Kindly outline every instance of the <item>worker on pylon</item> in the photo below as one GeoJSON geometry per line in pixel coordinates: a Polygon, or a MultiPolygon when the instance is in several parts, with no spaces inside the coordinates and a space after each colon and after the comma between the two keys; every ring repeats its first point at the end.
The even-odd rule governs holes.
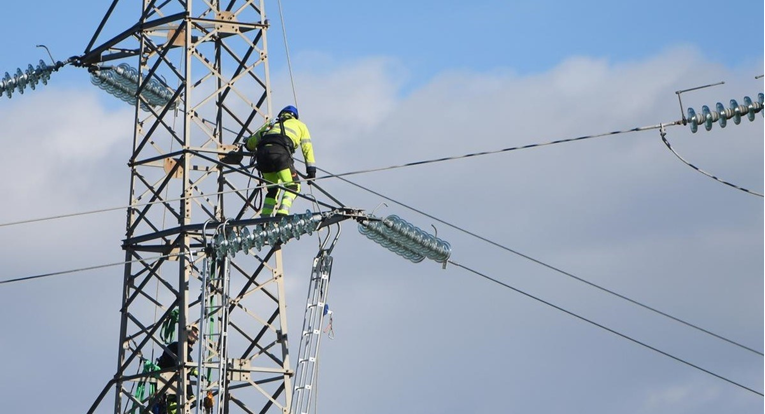
{"type": "Polygon", "coordinates": [[[277,211],[276,215],[288,215],[291,206],[300,191],[300,184],[294,164],[293,155],[297,146],[301,148],[305,162],[308,180],[313,180],[316,176],[315,160],[310,136],[307,126],[299,120],[298,111],[296,107],[289,105],[280,111],[275,122],[267,124],[248,139],[245,144],[246,148],[251,151],[256,151],[257,168],[262,174],[264,179],[270,183],[285,187],[286,191],[279,187],[269,185],[260,216],[265,217],[271,216],[281,194],[281,202],[277,211]]]}
{"type": "MultiPolygon", "coordinates": [[[[157,366],[161,369],[171,368],[176,366],[179,345],[178,340],[167,345],[163,353],[157,360],[157,366]]],[[[156,414],[176,414],[178,402],[177,395],[169,391],[164,398],[151,411],[156,414]]],[[[191,324],[186,327],[187,343],[187,353],[189,362],[194,362],[191,354],[193,345],[196,343],[199,337],[199,330],[196,324],[191,324]]],[[[186,399],[190,400],[194,398],[193,389],[190,383],[190,378],[187,379],[186,399]]],[[[196,368],[191,371],[191,375],[197,375],[196,368]]]]}

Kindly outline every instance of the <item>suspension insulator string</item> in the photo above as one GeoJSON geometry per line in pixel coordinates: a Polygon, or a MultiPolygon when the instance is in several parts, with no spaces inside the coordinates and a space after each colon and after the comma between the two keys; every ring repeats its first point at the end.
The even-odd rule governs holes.
{"type": "Polygon", "coordinates": [[[13,92],[18,91],[22,95],[27,86],[35,91],[37,83],[47,84],[52,72],[57,71],[67,63],[58,61],[52,66],[47,64],[41,59],[35,68],[30,63],[26,70],[22,72],[21,68],[17,68],[16,72],[13,76],[6,72],[4,76],[0,81],[0,95],[5,94],[8,98],[12,98],[13,92]]]}
{"type": "Polygon", "coordinates": [[[259,250],[266,245],[274,246],[279,243],[285,243],[292,239],[299,240],[301,235],[312,235],[316,231],[322,220],[322,215],[313,213],[307,210],[304,214],[297,214],[283,217],[279,220],[266,222],[255,225],[252,231],[245,227],[238,228],[225,226],[215,236],[213,243],[217,257],[224,257],[229,255],[234,258],[237,252],[242,251],[246,254],[252,249],[259,250]]]}
{"type": "MultiPolygon", "coordinates": [[[[138,86],[142,79],[138,70],[125,63],[123,63],[117,66],[106,68],[99,68],[91,71],[91,82],[108,93],[129,104],[135,104],[138,93],[138,86]]],[[[176,101],[170,102],[175,93],[156,79],[150,79],[144,83],[140,95],[146,100],[140,102],[140,107],[145,111],[149,111],[149,105],[156,107],[161,106],[170,105],[170,109],[176,108],[176,101]]]]}
{"type": "Polygon", "coordinates": [[[421,262],[425,257],[440,263],[446,264],[451,254],[451,247],[449,243],[427,232],[395,215],[391,215],[381,220],[367,220],[360,222],[358,228],[360,233],[393,252],[415,263],[421,262]]]}
{"type": "Polygon", "coordinates": [[[743,105],[738,104],[737,100],[731,99],[729,108],[726,108],[722,103],[718,102],[715,107],[716,110],[712,110],[706,105],[702,106],[702,110],[699,114],[692,108],[688,108],[688,117],[687,121],[690,125],[692,133],[697,133],[699,125],[703,125],[707,132],[711,130],[716,121],[721,128],[725,128],[728,120],[732,120],[736,125],[740,124],[742,117],[745,115],[750,122],[755,120],[755,114],[760,113],[765,116],[763,109],[765,97],[764,93],[758,93],[758,101],[753,101],[749,96],[745,96],[743,100],[743,105]]]}

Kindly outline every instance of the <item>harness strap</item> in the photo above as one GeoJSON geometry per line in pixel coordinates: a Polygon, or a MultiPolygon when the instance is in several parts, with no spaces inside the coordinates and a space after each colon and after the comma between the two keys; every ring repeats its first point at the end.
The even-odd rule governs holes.
{"type": "Polygon", "coordinates": [[[270,145],[277,145],[281,146],[287,150],[289,154],[294,154],[294,147],[292,144],[292,140],[284,135],[280,134],[268,134],[263,136],[261,140],[258,143],[257,150],[260,151],[263,146],[270,145]]]}
{"type": "Polygon", "coordinates": [[[280,133],[276,134],[266,133],[262,138],[258,144],[258,149],[267,144],[275,144],[280,145],[286,149],[290,154],[294,154],[295,150],[294,144],[292,140],[286,134],[286,129],[284,125],[284,118],[279,116],[278,120],[280,128],[280,133]]]}

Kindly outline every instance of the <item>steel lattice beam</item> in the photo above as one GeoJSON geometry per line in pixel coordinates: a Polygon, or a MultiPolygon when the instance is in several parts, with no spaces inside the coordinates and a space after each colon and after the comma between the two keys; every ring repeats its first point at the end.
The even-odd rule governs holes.
{"type": "MultiPolygon", "coordinates": [[[[147,412],[155,398],[149,395],[136,396],[136,385],[141,382],[155,383],[160,392],[175,389],[183,412],[191,412],[186,386],[193,364],[186,362],[164,374],[143,373],[143,362],[156,360],[165,345],[159,336],[162,325],[171,318],[172,310],[178,308],[178,326],[199,322],[203,305],[209,309],[209,302],[202,303],[203,276],[211,268],[205,258],[205,244],[215,231],[215,225],[228,219],[245,220],[256,218],[255,190],[247,190],[245,186],[259,183],[243,168],[227,166],[218,161],[230,144],[239,142],[271,118],[271,110],[264,0],[186,0],[144,0],[139,11],[133,1],[113,1],[83,55],[73,64],[99,70],[124,62],[136,67],[141,75],[136,103],[133,146],[127,157],[131,173],[129,207],[126,225],[125,259],[132,262],[125,267],[117,370],[89,411],[103,413],[109,391],[114,391],[113,413],[147,412]],[[152,79],[173,91],[173,99],[165,106],[152,106],[140,93],[152,79]],[[116,16],[137,15],[139,20],[129,27],[118,27],[116,16]]],[[[213,266],[213,276],[229,272],[228,290],[214,281],[207,286],[208,298],[229,304],[224,315],[222,308],[208,313],[207,321],[228,337],[224,347],[212,333],[199,342],[189,356],[184,346],[179,347],[179,360],[188,362],[202,346],[205,372],[222,365],[209,362],[215,360],[230,367],[223,384],[218,384],[221,401],[212,412],[287,412],[291,392],[281,251],[278,245],[258,256],[239,256],[225,269],[213,266]]],[[[178,328],[177,339],[185,344],[187,334],[178,328]]]]}

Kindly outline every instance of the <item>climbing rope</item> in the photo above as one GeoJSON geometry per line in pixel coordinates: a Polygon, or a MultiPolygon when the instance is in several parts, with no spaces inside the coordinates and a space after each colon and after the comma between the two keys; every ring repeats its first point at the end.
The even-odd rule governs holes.
{"type": "Polygon", "coordinates": [[[281,0],[279,0],[278,3],[281,25],[286,56],[287,63],[295,106],[299,106],[295,88],[294,79],[288,45],[287,38],[286,29],[286,25],[284,19],[281,0]]]}
{"type": "MultiPolygon", "coordinates": [[[[143,403],[152,397],[156,392],[156,385],[154,381],[148,381],[146,376],[142,376],[138,384],[134,395],[135,399],[132,407],[130,411],[131,414],[136,413],[140,408],[138,402],[143,403]],[[148,384],[148,395],[146,395],[146,390],[148,384]],[[145,400],[144,396],[148,397],[145,400]]],[[[160,367],[149,360],[144,360],[143,370],[143,374],[148,374],[153,372],[160,371],[160,367]]]]}
{"type": "Polygon", "coordinates": [[[176,308],[171,311],[170,317],[163,322],[160,334],[160,337],[165,344],[173,343],[175,333],[179,318],[179,310],[180,309],[176,308]]]}

